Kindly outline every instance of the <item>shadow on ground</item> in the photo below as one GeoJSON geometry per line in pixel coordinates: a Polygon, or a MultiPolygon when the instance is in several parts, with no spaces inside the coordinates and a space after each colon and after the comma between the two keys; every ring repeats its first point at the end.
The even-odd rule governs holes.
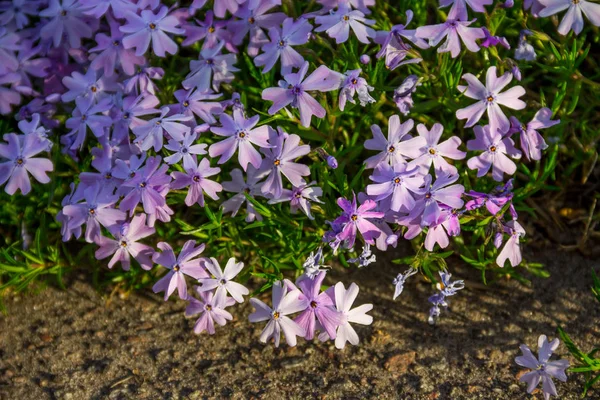
{"type": "MultiPolygon", "coordinates": [[[[492,287],[482,286],[478,275],[456,260],[451,269],[456,277],[467,280],[467,289],[451,299],[450,310],[445,310],[437,326],[427,324],[428,298],[432,291],[431,285],[422,280],[412,278],[399,300],[392,301],[392,279],[404,268],[383,260],[362,270],[334,271],[328,283],[341,279],[347,285],[354,281],[362,288],[356,304],[373,303],[373,326],[357,328],[362,345],[339,351],[330,343],[308,343],[302,340],[296,348],[265,346],[257,341],[263,324],[253,325],[246,320],[252,309],[248,303],[231,308],[234,320],[212,336],[192,334],[193,321],[183,317],[185,305],[182,301],[162,302],[161,298],[149,293],[137,294],[126,299],[113,299],[109,304],[82,279],[75,281],[67,292],[52,288],[35,295],[8,300],[8,316],[0,317],[0,399],[132,399],[274,398],[516,399],[543,398],[540,393],[529,397],[517,378],[521,370],[513,361],[522,342],[534,346],[542,332],[554,338],[557,324],[561,324],[578,344],[587,351],[600,343],[600,307],[590,292],[591,269],[600,267],[599,263],[573,253],[530,249],[529,259],[544,263],[552,275],[549,279],[534,279],[531,289],[512,281],[504,281],[492,287]]],[[[572,374],[568,383],[558,383],[558,389],[562,399],[579,399],[584,380],[572,374]]],[[[562,344],[557,354],[572,360],[562,344]]],[[[600,388],[589,393],[589,398],[600,398],[600,388]]]]}

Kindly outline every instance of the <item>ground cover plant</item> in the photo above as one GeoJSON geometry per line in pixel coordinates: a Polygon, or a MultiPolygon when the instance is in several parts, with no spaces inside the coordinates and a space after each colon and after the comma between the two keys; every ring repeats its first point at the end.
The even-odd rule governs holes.
{"type": "MultiPolygon", "coordinates": [[[[399,241],[409,241],[414,253],[400,255],[397,279],[381,283],[395,299],[418,272],[432,283],[428,320],[434,325],[465,283],[453,277],[446,260],[453,255],[480,271],[483,284],[512,277],[524,283],[548,276],[542,265],[528,262],[521,254],[528,219],[540,218],[533,199],[564,192],[591,178],[598,157],[600,4],[585,0],[535,0],[522,2],[482,0],[426,1],[409,3],[368,0],[226,0],[193,2],[64,0],[36,1],[0,1],[0,134],[1,232],[0,291],[5,294],[30,288],[33,282],[55,280],[75,269],[88,268],[98,286],[124,292],[149,287],[165,297],[189,302],[185,315],[197,317],[193,332],[214,334],[234,316],[236,304],[249,300],[255,309],[249,320],[267,324],[259,340],[294,346],[298,339],[333,341],[338,348],[361,342],[355,326],[371,324],[371,304],[361,304],[358,283],[342,282],[323,287],[328,268],[377,268],[377,252],[394,251],[399,241]],[[271,292],[272,301],[265,303],[262,292],[271,292]]],[[[525,347],[517,363],[534,371],[526,379],[532,392],[541,380],[545,395],[557,395],[550,377],[563,379],[567,361],[548,361],[559,342],[540,337],[538,359],[525,347]]],[[[577,202],[590,210],[579,248],[594,236],[596,193],[588,190],[577,202]]],[[[573,371],[589,374],[589,387],[599,366],[592,350],[573,371]]],[[[578,351],[563,331],[559,332],[571,351],[578,351]]]]}

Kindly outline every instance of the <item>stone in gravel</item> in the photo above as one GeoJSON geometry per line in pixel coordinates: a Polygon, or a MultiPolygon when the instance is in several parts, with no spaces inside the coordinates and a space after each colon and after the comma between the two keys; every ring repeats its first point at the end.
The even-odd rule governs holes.
{"type": "Polygon", "coordinates": [[[384,365],[384,366],[388,371],[392,371],[403,374],[407,372],[410,365],[414,364],[416,357],[416,352],[412,351],[407,353],[397,354],[393,355],[388,358],[384,365]]]}

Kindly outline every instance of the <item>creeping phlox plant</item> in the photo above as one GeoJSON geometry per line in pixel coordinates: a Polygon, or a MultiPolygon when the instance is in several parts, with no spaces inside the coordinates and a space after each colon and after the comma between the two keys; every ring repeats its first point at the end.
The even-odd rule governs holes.
{"type": "Polygon", "coordinates": [[[509,275],[525,280],[516,267],[544,276],[541,266],[524,262],[519,245],[525,235],[521,203],[554,176],[565,125],[588,132],[575,111],[579,99],[599,85],[584,76],[589,48],[584,31],[598,39],[600,4],[585,0],[528,0],[524,2],[481,0],[447,0],[400,3],[380,0],[318,0],[314,2],[275,0],[197,0],[178,3],[156,0],[0,0],[0,114],[14,116],[3,121],[4,143],[0,145],[0,183],[10,198],[3,194],[3,225],[16,228],[5,233],[0,289],[22,288],[40,274],[61,274],[64,267],[91,263],[90,255],[126,272],[109,272],[110,281],[129,289],[150,285],[167,300],[174,293],[189,304],[185,315],[198,317],[193,331],[213,333],[233,317],[229,310],[248,296],[247,279],[261,286],[253,293],[251,322],[267,322],[259,340],[279,345],[281,332],[291,347],[298,338],[334,340],[337,348],[360,342],[354,326],[371,324],[370,304],[353,307],[360,288],[354,283],[324,287],[326,253],[345,266],[374,264],[382,252],[409,241],[417,253],[397,261],[411,266],[394,280],[396,299],[411,275],[420,272],[438,287],[431,297],[430,323],[434,323],[465,282],[451,280],[444,259],[455,253],[486,275],[509,275]],[[269,289],[273,292],[270,305],[255,296],[269,289]],[[90,246],[63,243],[77,238],[90,246]],[[567,10],[559,24],[555,15],[567,10]]]}

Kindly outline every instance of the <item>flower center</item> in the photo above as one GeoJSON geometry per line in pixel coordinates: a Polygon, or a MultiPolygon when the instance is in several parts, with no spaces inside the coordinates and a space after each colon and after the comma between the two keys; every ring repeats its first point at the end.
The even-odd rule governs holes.
{"type": "Polygon", "coordinates": [[[191,179],[195,182],[199,182],[200,180],[200,176],[196,175],[191,179]]]}
{"type": "Polygon", "coordinates": [[[214,26],[210,26],[208,29],[209,34],[210,33],[214,33],[215,31],[215,30],[214,26]]]}
{"type": "Polygon", "coordinates": [[[344,15],[343,18],[344,21],[349,21],[349,16],[348,15],[344,15]]]}
{"type": "Polygon", "coordinates": [[[228,282],[224,279],[222,279],[218,282],[222,285],[224,285],[228,282]]]}
{"type": "Polygon", "coordinates": [[[130,115],[130,114],[131,113],[127,112],[123,114],[123,119],[129,119],[130,115]]]}
{"type": "Polygon", "coordinates": [[[161,124],[161,121],[157,121],[154,123],[158,126],[162,125],[161,124]]]}
{"type": "Polygon", "coordinates": [[[240,131],[238,134],[238,136],[240,139],[244,139],[246,137],[246,133],[244,131],[240,131]]]}
{"type": "Polygon", "coordinates": [[[246,188],[242,191],[244,191],[244,193],[249,194],[250,193],[250,189],[248,188],[246,188]]]}
{"type": "Polygon", "coordinates": [[[205,306],[205,308],[207,311],[211,311],[212,309],[212,305],[208,304],[205,306]]]}
{"type": "Polygon", "coordinates": [[[149,26],[150,29],[152,30],[156,29],[156,25],[154,23],[150,23],[149,26]]]}
{"type": "Polygon", "coordinates": [[[214,64],[214,60],[212,59],[207,59],[206,62],[206,64],[210,65],[214,64]]]}
{"type": "Polygon", "coordinates": [[[119,46],[120,42],[116,40],[114,41],[113,42],[113,46],[119,46]]]}
{"type": "Polygon", "coordinates": [[[180,270],[180,266],[176,264],[176,265],[173,266],[173,271],[178,272],[180,270]]]}
{"type": "Polygon", "coordinates": [[[492,103],[494,100],[493,96],[489,95],[486,99],[488,103],[492,103]]]}
{"type": "Polygon", "coordinates": [[[280,315],[281,314],[277,311],[274,311],[272,315],[275,320],[279,319],[280,315]]]}
{"type": "Polygon", "coordinates": [[[354,77],[351,81],[352,84],[355,85],[358,83],[357,79],[355,78],[354,77]]]}
{"type": "Polygon", "coordinates": [[[388,150],[389,153],[393,153],[395,151],[395,147],[394,146],[390,146],[388,149],[388,150]]]}
{"type": "Polygon", "coordinates": [[[18,157],[16,160],[16,164],[18,165],[22,165],[24,162],[24,161],[22,157],[18,157]]]}
{"type": "Polygon", "coordinates": [[[81,119],[82,121],[86,121],[87,119],[87,115],[82,115],[81,119]]]}
{"type": "Polygon", "coordinates": [[[429,150],[429,154],[434,155],[436,154],[436,150],[434,148],[430,148],[429,150]]]}
{"type": "Polygon", "coordinates": [[[94,215],[96,212],[94,208],[90,208],[89,210],[89,214],[94,215]]]}
{"type": "Polygon", "coordinates": [[[354,214],[351,216],[351,220],[353,221],[357,221],[358,217],[356,214],[354,214]]]}
{"type": "Polygon", "coordinates": [[[96,93],[97,91],[97,87],[95,86],[91,86],[91,87],[90,89],[92,93],[96,93]]]}
{"type": "Polygon", "coordinates": [[[426,199],[430,199],[432,196],[430,192],[428,192],[425,196],[426,199]]]}
{"type": "Polygon", "coordinates": [[[132,178],[136,176],[136,173],[132,171],[129,175],[130,178],[132,178]]]}
{"type": "Polygon", "coordinates": [[[302,196],[303,195],[299,192],[296,192],[294,196],[297,198],[301,198],[302,196]]]}
{"type": "Polygon", "coordinates": [[[394,179],[394,183],[397,184],[401,183],[401,178],[397,177],[394,179]]]}
{"type": "Polygon", "coordinates": [[[186,148],[184,148],[180,151],[184,154],[187,154],[188,153],[188,149],[186,148]]]}
{"type": "Polygon", "coordinates": [[[126,246],[127,248],[127,242],[123,240],[120,242],[121,247],[125,248],[126,246]]]}
{"type": "Polygon", "coordinates": [[[66,10],[62,10],[60,13],[60,15],[64,17],[65,16],[67,15],[67,11],[66,10]]]}
{"type": "Polygon", "coordinates": [[[109,172],[105,174],[105,179],[108,179],[106,180],[112,179],[112,174],[109,172]]]}
{"type": "Polygon", "coordinates": [[[275,159],[277,160],[274,160],[273,164],[276,166],[278,166],[282,163],[281,162],[279,159],[275,159]]]}
{"type": "Polygon", "coordinates": [[[144,188],[148,185],[147,184],[146,182],[142,182],[138,185],[142,188],[144,188]]]}
{"type": "Polygon", "coordinates": [[[580,0],[572,0],[572,4],[576,4],[575,5],[580,3],[580,0]]]}
{"type": "Polygon", "coordinates": [[[281,47],[285,47],[285,42],[282,40],[281,39],[278,43],[278,46],[281,47]]]}
{"type": "Polygon", "coordinates": [[[250,24],[254,24],[256,22],[254,17],[250,17],[249,16],[248,21],[250,24]]]}
{"type": "Polygon", "coordinates": [[[301,87],[297,86],[295,86],[291,88],[292,94],[296,96],[300,95],[302,92],[302,91],[301,87]]]}
{"type": "Polygon", "coordinates": [[[311,301],[310,304],[311,308],[313,308],[313,309],[317,307],[317,302],[315,301],[311,301]]]}
{"type": "Polygon", "coordinates": [[[489,151],[493,153],[494,152],[496,152],[497,148],[494,146],[490,146],[489,151]]]}
{"type": "Polygon", "coordinates": [[[183,104],[183,106],[187,108],[189,106],[189,102],[188,101],[184,101],[183,104]]]}

